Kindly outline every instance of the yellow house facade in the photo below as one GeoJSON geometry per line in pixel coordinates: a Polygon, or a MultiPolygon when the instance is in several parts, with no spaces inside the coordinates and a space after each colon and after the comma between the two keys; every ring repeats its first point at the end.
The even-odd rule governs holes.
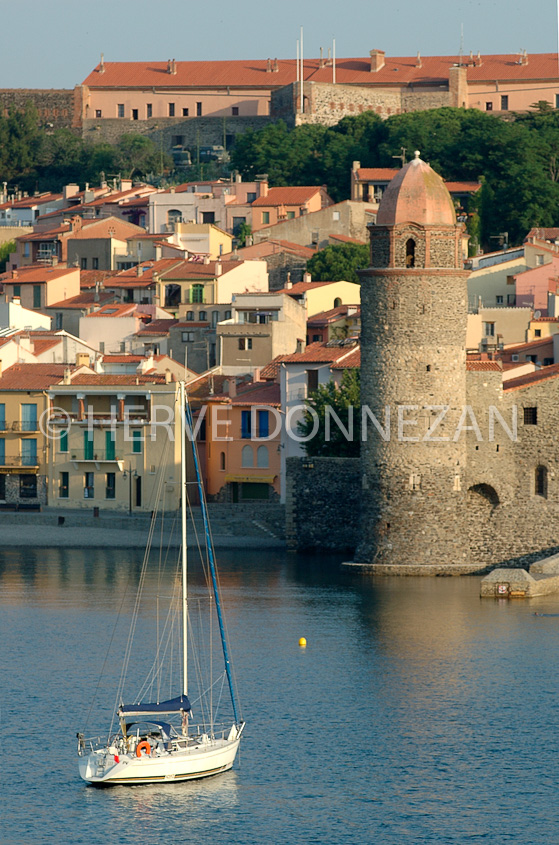
{"type": "Polygon", "coordinates": [[[164,375],[152,374],[148,376],[129,375],[87,374],[52,386],[49,392],[54,445],[51,451],[48,485],[50,503],[59,508],[95,509],[127,513],[150,512],[158,506],[173,512],[180,506],[180,416],[178,412],[178,384],[164,375]]]}

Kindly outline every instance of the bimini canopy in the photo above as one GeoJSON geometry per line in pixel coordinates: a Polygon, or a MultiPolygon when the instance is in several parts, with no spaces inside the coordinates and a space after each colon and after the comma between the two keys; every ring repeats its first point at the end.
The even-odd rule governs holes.
{"type": "Polygon", "coordinates": [[[126,723],[126,733],[129,733],[130,728],[137,724],[147,724],[156,726],[160,729],[163,740],[166,742],[171,739],[173,728],[169,723],[147,719],[146,720],[142,720],[126,723]]]}
{"type": "Polygon", "coordinates": [[[155,703],[129,704],[123,704],[119,710],[119,716],[126,718],[130,716],[134,717],[161,714],[188,712],[192,709],[188,698],[185,694],[169,700],[155,703]]]}

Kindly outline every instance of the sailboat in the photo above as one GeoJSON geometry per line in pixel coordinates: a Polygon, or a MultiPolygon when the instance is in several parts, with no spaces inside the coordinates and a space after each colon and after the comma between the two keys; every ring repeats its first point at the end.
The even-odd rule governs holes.
{"type": "MultiPolygon", "coordinates": [[[[219,594],[216,569],[196,445],[193,439],[193,455],[203,520],[211,584],[219,626],[225,672],[232,704],[233,717],[229,723],[216,724],[212,717],[199,726],[191,725],[192,712],[188,684],[188,646],[189,622],[188,607],[186,438],[181,428],[181,566],[182,666],[182,687],[174,697],[164,700],[138,701],[130,703],[119,702],[116,714],[120,728],[103,740],[89,740],[78,732],[79,773],[86,782],[97,785],[137,784],[163,782],[179,782],[212,776],[232,768],[238,751],[245,723],[240,717],[233,679],[219,594]]],[[[192,420],[183,381],[178,386],[182,421],[191,425],[192,420]]]]}

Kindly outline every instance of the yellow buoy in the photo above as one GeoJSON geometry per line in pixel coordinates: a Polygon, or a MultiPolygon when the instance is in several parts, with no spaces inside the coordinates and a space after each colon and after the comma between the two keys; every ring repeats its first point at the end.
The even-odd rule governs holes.
{"type": "Polygon", "coordinates": [[[299,646],[302,647],[306,647],[307,643],[306,639],[303,637],[302,636],[299,640],[299,646]]]}

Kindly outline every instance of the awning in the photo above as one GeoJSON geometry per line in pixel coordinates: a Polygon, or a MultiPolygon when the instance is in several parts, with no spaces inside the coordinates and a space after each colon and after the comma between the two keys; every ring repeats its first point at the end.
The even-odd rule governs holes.
{"type": "Polygon", "coordinates": [[[119,716],[124,717],[146,715],[154,715],[162,713],[170,713],[187,712],[191,710],[191,706],[187,696],[182,695],[172,699],[156,703],[124,704],[119,708],[119,716]]]}
{"type": "Polygon", "coordinates": [[[234,482],[235,483],[254,483],[273,484],[275,476],[254,476],[232,475],[225,475],[225,482],[228,483],[234,482]]]}

